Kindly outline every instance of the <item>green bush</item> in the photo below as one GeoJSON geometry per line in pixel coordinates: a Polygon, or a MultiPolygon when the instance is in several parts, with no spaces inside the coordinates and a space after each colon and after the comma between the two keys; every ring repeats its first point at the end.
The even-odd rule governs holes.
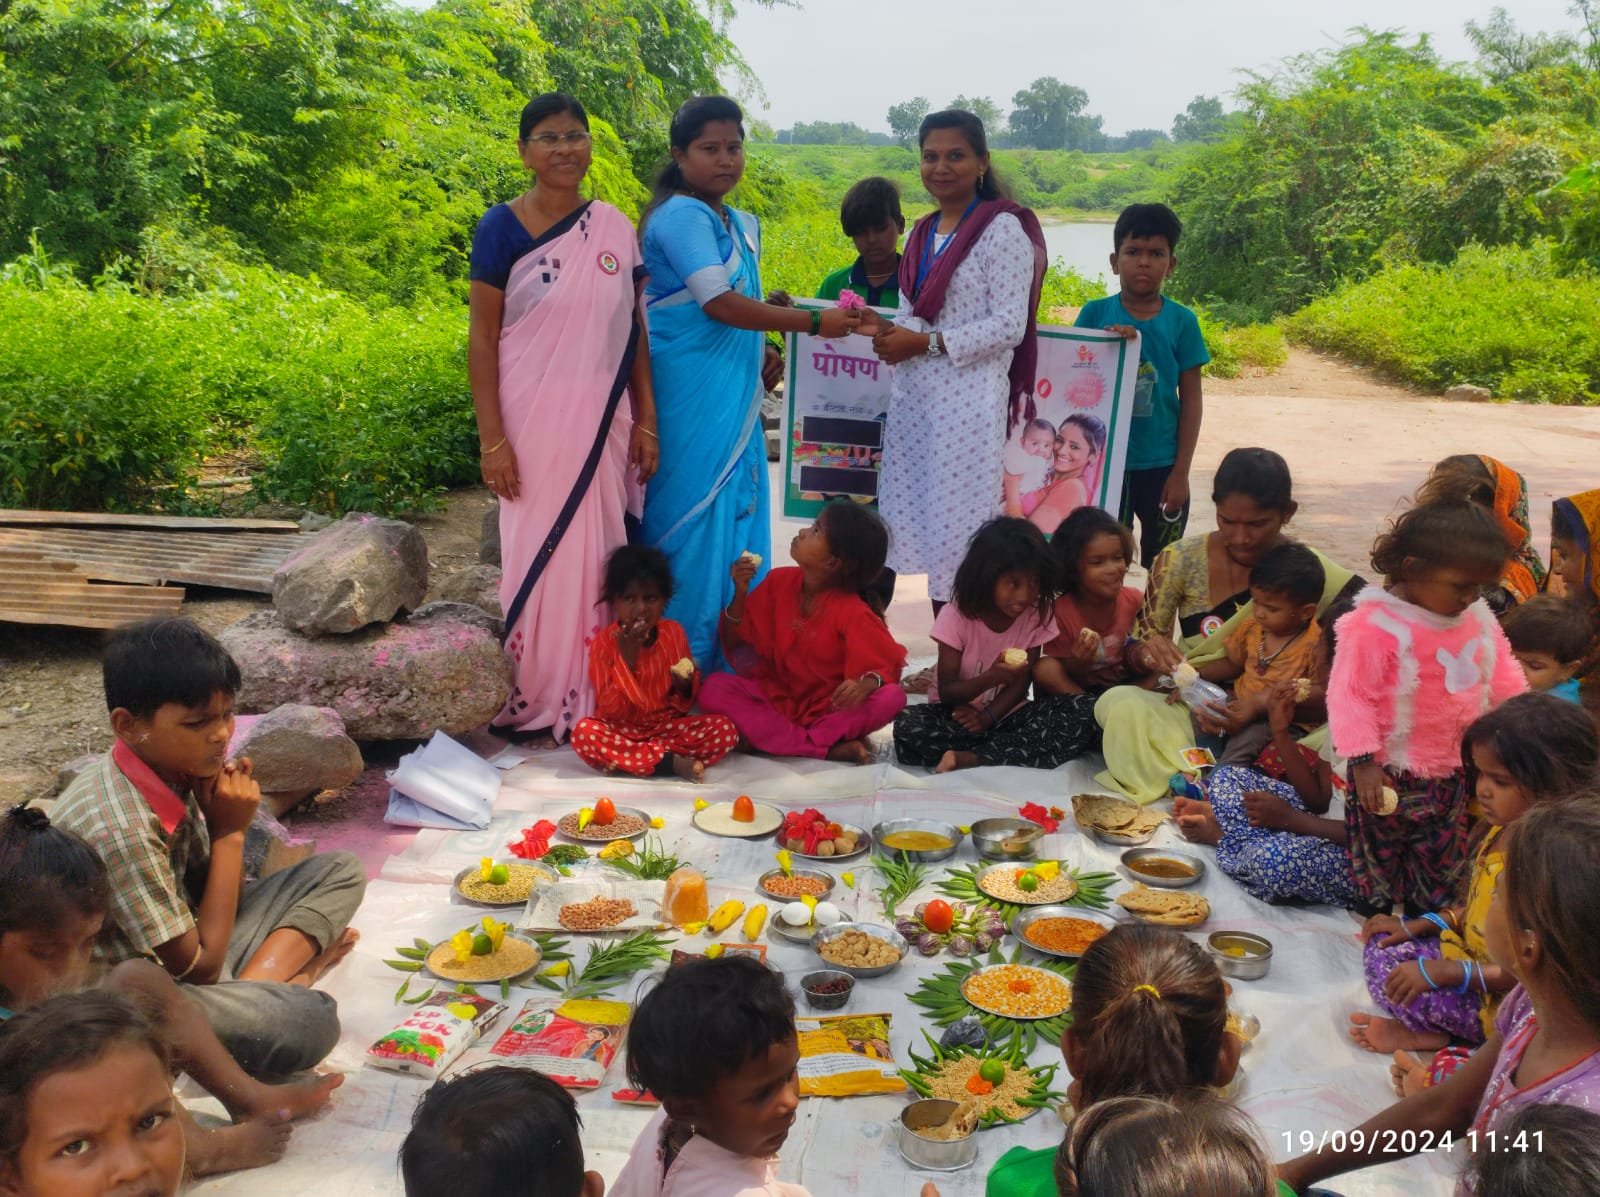
{"type": "Polygon", "coordinates": [[[1564,276],[1557,272],[1552,243],[1541,241],[1527,248],[1467,246],[1453,263],[1392,266],[1364,281],[1345,284],[1285,320],[1289,334],[1299,341],[1370,365],[1404,381],[1439,390],[1463,383],[1486,387],[1500,397],[1557,403],[1600,403],[1600,276],[1582,271],[1564,276]]]}
{"type": "Polygon", "coordinates": [[[257,462],[256,494],[323,510],[415,511],[434,505],[443,488],[476,479],[476,446],[465,369],[465,315],[460,308],[372,311],[356,301],[266,269],[238,267],[209,274],[203,287],[153,297],[110,277],[94,288],[35,270],[10,269],[0,280],[0,327],[26,333],[0,338],[0,506],[116,510],[184,506],[203,459],[226,450],[242,450],[257,462]]]}
{"type": "Polygon", "coordinates": [[[212,439],[204,376],[188,356],[180,329],[144,301],[117,291],[94,292],[76,282],[56,280],[35,288],[13,280],[0,283],[0,386],[0,507],[132,510],[148,506],[163,491],[188,485],[212,439]]]}
{"type": "Polygon", "coordinates": [[[338,301],[318,326],[297,328],[304,337],[279,395],[261,411],[258,435],[265,465],[253,485],[262,496],[335,514],[346,511],[413,512],[438,508],[444,489],[473,482],[479,478],[476,432],[466,372],[466,318],[462,309],[393,310],[373,315],[352,302],[338,301]]]}
{"type": "Polygon", "coordinates": [[[1275,324],[1252,324],[1232,325],[1217,313],[1201,307],[1196,312],[1211,359],[1203,371],[1204,376],[1222,378],[1236,378],[1245,367],[1270,373],[1284,365],[1287,359],[1286,339],[1283,330],[1275,324]]]}

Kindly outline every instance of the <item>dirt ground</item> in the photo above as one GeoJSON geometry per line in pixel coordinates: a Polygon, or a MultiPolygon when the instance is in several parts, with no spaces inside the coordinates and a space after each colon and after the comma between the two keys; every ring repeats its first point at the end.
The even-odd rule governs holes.
{"type": "MultiPolygon", "coordinates": [[[[0,624],[0,808],[46,793],[53,787],[59,767],[82,754],[103,752],[111,745],[98,663],[103,633],[83,630],[0,624]]],[[[482,487],[453,492],[443,511],[417,519],[429,546],[432,584],[476,562],[481,523],[493,497],[482,487]]],[[[189,588],[183,612],[213,633],[270,604],[268,597],[189,588]]],[[[297,512],[264,512],[263,515],[294,517],[297,512]]]]}
{"type": "MultiPolygon", "coordinates": [[[[1211,527],[1210,476],[1215,463],[1231,447],[1255,444],[1275,448],[1291,462],[1301,509],[1291,530],[1352,568],[1363,569],[1375,530],[1421,480],[1429,464],[1451,453],[1484,452],[1502,458],[1528,476],[1536,545],[1546,550],[1551,499],[1600,485],[1600,410],[1449,402],[1393,385],[1359,368],[1302,349],[1291,349],[1287,365],[1271,375],[1227,381],[1207,380],[1204,424],[1192,486],[1195,497],[1190,529],[1211,527]]],[[[82,754],[106,750],[110,742],[98,671],[99,633],[0,624],[0,806],[48,792],[61,765],[82,754]]],[[[481,520],[491,498],[482,487],[454,492],[442,512],[418,520],[430,547],[435,582],[475,561],[481,520]]],[[[920,579],[907,579],[896,595],[889,622],[915,659],[932,651],[926,636],[931,617],[920,579]]],[[[218,630],[267,604],[265,598],[191,590],[184,610],[209,630],[218,630]]],[[[778,557],[785,557],[789,529],[778,528],[774,540],[778,557]]]]}

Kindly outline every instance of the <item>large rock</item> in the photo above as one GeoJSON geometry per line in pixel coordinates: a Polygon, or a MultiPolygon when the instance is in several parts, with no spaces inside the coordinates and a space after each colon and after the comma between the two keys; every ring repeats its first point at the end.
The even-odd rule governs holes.
{"type": "Polygon", "coordinates": [[[456,571],[437,583],[432,594],[433,600],[441,602],[462,603],[476,606],[494,616],[504,617],[500,599],[501,570],[498,566],[478,563],[456,571]]]}
{"type": "Polygon", "coordinates": [[[359,776],[364,766],[358,745],[347,735],[340,714],[332,708],[289,703],[258,717],[242,716],[229,751],[231,756],[250,757],[254,776],[269,804],[280,811],[322,790],[344,788],[359,776]]]}
{"type": "Polygon", "coordinates": [[[277,611],[259,611],[225,629],[218,638],[238,661],[244,678],[237,705],[244,712],[260,712],[292,702],[332,708],[341,717],[347,734],[358,741],[425,738],[440,729],[457,736],[494,718],[511,690],[511,667],[498,638],[495,618],[474,607],[442,603],[422,607],[408,620],[335,638],[308,638],[289,629],[277,611]]]}
{"type": "Polygon", "coordinates": [[[499,518],[499,503],[495,502],[486,511],[481,525],[478,558],[480,563],[498,567],[502,565],[502,553],[499,518]]]}
{"type": "Polygon", "coordinates": [[[1489,389],[1481,386],[1469,384],[1461,384],[1451,387],[1444,392],[1444,399],[1458,401],[1483,402],[1492,400],[1493,392],[1489,389]]]}
{"type": "Polygon", "coordinates": [[[288,628],[310,635],[345,634],[374,623],[391,620],[400,612],[413,610],[422,604],[428,591],[428,549],[420,531],[406,523],[355,512],[313,536],[307,545],[290,556],[273,575],[272,603],[288,628]]]}

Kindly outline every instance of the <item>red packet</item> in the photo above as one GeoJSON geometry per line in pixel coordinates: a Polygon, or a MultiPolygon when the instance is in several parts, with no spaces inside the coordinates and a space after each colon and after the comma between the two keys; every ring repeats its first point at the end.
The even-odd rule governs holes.
{"type": "Polygon", "coordinates": [[[629,1003],[603,1000],[569,1000],[552,1007],[547,999],[532,999],[489,1051],[500,1063],[539,1070],[562,1085],[578,1089],[597,1089],[623,1042],[631,1011],[629,1003]]]}

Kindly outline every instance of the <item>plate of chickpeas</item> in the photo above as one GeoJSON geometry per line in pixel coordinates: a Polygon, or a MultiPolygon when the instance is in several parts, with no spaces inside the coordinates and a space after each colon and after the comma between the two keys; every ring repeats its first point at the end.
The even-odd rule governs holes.
{"type": "Polygon", "coordinates": [[[841,923],[816,932],[811,941],[812,949],[828,964],[859,978],[873,977],[886,974],[897,966],[909,951],[909,942],[892,927],[866,923],[841,923]]]}

